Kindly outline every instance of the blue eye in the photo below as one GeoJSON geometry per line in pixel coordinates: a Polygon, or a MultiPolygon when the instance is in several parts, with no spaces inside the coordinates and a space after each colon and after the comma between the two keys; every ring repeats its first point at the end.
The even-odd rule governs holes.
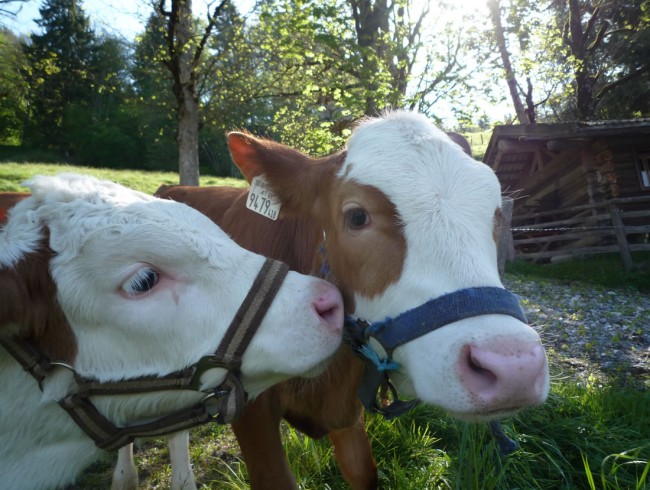
{"type": "Polygon", "coordinates": [[[140,295],[149,291],[159,282],[159,273],[156,271],[148,267],[143,267],[136,272],[121,288],[129,295],[134,296],[140,295]]]}

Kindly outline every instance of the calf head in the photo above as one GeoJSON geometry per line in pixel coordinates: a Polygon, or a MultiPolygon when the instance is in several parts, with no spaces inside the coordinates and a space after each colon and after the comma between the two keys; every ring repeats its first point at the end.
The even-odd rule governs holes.
{"type": "MultiPolygon", "coordinates": [[[[231,155],[248,180],[263,174],[272,187],[286,215],[310,216],[324,231],[325,270],[343,293],[347,314],[373,323],[392,318],[442,296],[469,288],[504,289],[498,275],[495,231],[500,215],[500,184],[490,168],[472,159],[422,115],[399,111],[363,121],[353,132],[346,151],[316,160],[286,146],[240,133],[231,133],[228,138],[231,155]]],[[[492,312],[458,320],[396,347],[391,354],[400,367],[391,377],[401,392],[442,407],[460,418],[479,420],[502,417],[524,407],[543,402],[549,390],[548,364],[538,334],[523,321],[523,316],[492,312]]],[[[381,354],[386,354],[373,338],[369,343],[381,354]]]]}
{"type": "MultiPolygon", "coordinates": [[[[36,177],[27,182],[33,195],[14,207],[0,235],[0,337],[17,336],[34,342],[50,359],[70,364],[80,375],[103,381],[166,374],[189,366],[205,355],[214,352],[265,259],[242,249],[205,216],[183,204],[158,199],[111,183],[69,173],[57,177],[36,177]]],[[[342,308],[338,291],[323,281],[290,272],[243,356],[242,382],[253,396],[278,381],[317,368],[339,346],[342,320],[342,308]]]]}

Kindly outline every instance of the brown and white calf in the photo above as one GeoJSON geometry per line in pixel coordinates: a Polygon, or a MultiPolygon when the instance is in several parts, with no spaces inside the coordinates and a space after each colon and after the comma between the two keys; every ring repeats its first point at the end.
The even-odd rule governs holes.
{"type": "MultiPolygon", "coordinates": [[[[353,132],[346,150],[318,160],[275,142],[240,133],[229,133],[228,142],[232,158],[249,181],[263,175],[282,208],[276,221],[249,210],[247,204],[275,217],[264,191],[220,188],[161,187],[157,195],[186,203],[205,213],[245,248],[287,262],[294,270],[327,277],[342,290],[347,315],[373,323],[385,321],[455,291],[503,290],[498,271],[495,232],[500,215],[500,184],[490,168],[472,159],[424,116],[399,110],[361,123],[353,132]]],[[[459,320],[393,348],[391,360],[400,366],[389,375],[401,394],[441,407],[458,418],[477,421],[498,419],[545,400],[550,386],[545,353],[537,333],[519,317],[491,312],[459,320]]],[[[325,373],[314,380],[293,379],[272,387],[247,405],[244,417],[233,424],[254,489],[296,488],[296,484],[285,458],[278,426],[282,418],[311,437],[330,436],[341,472],[355,490],[377,487],[377,472],[363,422],[363,408],[357,395],[366,365],[344,344],[325,373]]],[[[386,353],[373,337],[369,344],[382,357],[386,353]]],[[[174,446],[171,453],[187,451],[174,446]]]]}
{"type": "MultiPolygon", "coordinates": [[[[122,429],[207,401],[204,389],[219,385],[225,371],[209,365],[197,372],[196,386],[136,394],[82,396],[80,379],[102,386],[124,385],[135,378],[155,378],[184,369],[214,353],[257,276],[266,259],[241,248],[203,214],[183,204],[157,198],[87,176],[67,174],[56,177],[34,177],[26,183],[33,193],[10,210],[7,223],[0,230],[0,475],[2,488],[29,490],[60,487],[72,483],[82,470],[104,453],[84,430],[96,431],[93,423],[98,419],[122,429]],[[92,418],[83,431],[68,414],[68,401],[89,401],[98,411],[73,412],[92,418]],[[38,367],[18,358],[31,349],[42,352],[38,367]],[[16,345],[29,346],[27,351],[13,349],[16,345]]],[[[342,301],[337,289],[320,279],[289,272],[244,352],[237,375],[248,394],[253,397],[281,380],[307,372],[318,373],[340,344],[343,315],[342,301]]]]}

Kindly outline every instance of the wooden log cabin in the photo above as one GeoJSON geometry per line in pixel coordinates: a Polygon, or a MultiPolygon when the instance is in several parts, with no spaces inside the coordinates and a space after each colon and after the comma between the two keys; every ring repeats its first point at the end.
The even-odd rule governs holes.
{"type": "Polygon", "coordinates": [[[537,261],[559,260],[563,258],[606,252],[620,252],[627,269],[632,267],[632,252],[650,250],[650,119],[636,119],[550,124],[496,126],[494,130],[483,161],[494,169],[501,182],[504,194],[514,198],[512,226],[515,249],[518,256],[537,261]]]}

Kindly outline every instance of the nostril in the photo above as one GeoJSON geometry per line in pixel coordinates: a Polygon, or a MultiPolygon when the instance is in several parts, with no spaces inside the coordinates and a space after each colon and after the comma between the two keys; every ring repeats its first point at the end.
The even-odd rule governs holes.
{"type": "Polygon", "coordinates": [[[331,289],[317,297],[314,301],[313,305],[316,312],[325,322],[329,326],[336,330],[342,330],[343,318],[343,310],[341,297],[338,291],[339,290],[331,289]]]}
{"type": "Polygon", "coordinates": [[[475,355],[475,352],[469,344],[466,348],[466,364],[476,384],[480,384],[484,388],[493,385],[497,382],[497,375],[484,365],[479,356],[475,355]]]}

